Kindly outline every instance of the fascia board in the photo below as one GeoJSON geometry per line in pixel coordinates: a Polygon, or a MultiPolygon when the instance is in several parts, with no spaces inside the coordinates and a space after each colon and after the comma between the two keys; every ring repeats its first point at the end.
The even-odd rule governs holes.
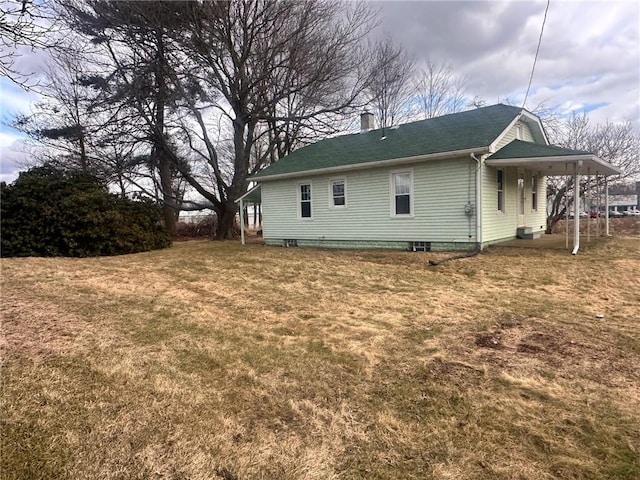
{"type": "Polygon", "coordinates": [[[536,127],[543,140],[545,145],[550,145],[545,131],[539,118],[526,110],[522,110],[510,123],[494,141],[490,145],[490,151],[494,154],[497,150],[497,145],[516,124],[519,121],[523,119],[529,126],[533,123],[536,127]]]}
{"type": "Polygon", "coordinates": [[[320,175],[367,169],[416,163],[424,161],[431,161],[467,155],[472,153],[479,154],[489,153],[489,148],[485,146],[475,148],[453,151],[399,158],[377,161],[331,167],[287,173],[271,175],[260,177],[250,177],[249,180],[258,181],[258,182],[320,175]]]}
{"type": "Polygon", "coordinates": [[[521,114],[517,114],[513,119],[508,125],[494,140],[489,146],[490,153],[495,153],[497,150],[497,145],[516,124],[519,121],[521,114]]]}
{"type": "Polygon", "coordinates": [[[529,122],[526,123],[534,123],[537,125],[538,129],[541,134],[544,141],[546,145],[549,145],[549,141],[541,121],[539,117],[526,110],[522,110],[521,116],[526,118],[529,122]]]}
{"type": "Polygon", "coordinates": [[[562,163],[573,164],[579,161],[593,162],[605,169],[607,175],[621,174],[623,170],[610,164],[594,155],[572,155],[569,156],[534,157],[505,159],[489,159],[485,161],[486,165],[494,167],[501,166],[512,166],[516,167],[530,164],[557,163],[562,163]]]}

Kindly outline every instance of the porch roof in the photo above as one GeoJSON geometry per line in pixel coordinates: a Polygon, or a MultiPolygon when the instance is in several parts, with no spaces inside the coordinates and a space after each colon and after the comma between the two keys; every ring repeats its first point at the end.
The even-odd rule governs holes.
{"type": "Polygon", "coordinates": [[[243,203],[245,204],[249,203],[256,204],[261,204],[261,185],[259,184],[249,190],[243,195],[234,202],[237,203],[243,203]]]}
{"type": "Polygon", "coordinates": [[[554,146],[537,144],[519,140],[514,140],[486,159],[486,165],[496,167],[507,166],[520,167],[535,171],[547,176],[572,175],[576,173],[583,175],[616,175],[622,173],[622,170],[591,153],[585,151],[575,150],[554,146]]]}

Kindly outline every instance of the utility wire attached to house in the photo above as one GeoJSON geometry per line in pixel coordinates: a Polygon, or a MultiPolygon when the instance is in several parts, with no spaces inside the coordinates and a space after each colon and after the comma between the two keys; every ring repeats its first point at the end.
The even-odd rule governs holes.
{"type": "Polygon", "coordinates": [[[538,44],[536,50],[532,69],[529,81],[522,108],[525,108],[532,82],[538,56],[545,25],[548,11],[550,3],[550,0],[547,0],[547,4],[546,6],[543,20],[540,34],[538,44]]]}

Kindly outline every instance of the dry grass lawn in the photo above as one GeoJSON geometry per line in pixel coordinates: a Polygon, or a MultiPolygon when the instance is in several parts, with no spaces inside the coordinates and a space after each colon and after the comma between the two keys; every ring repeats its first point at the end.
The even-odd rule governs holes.
{"type": "Polygon", "coordinates": [[[575,258],[563,251],[493,248],[479,256],[431,267],[426,262],[443,254],[270,248],[255,243],[244,248],[235,242],[186,242],[163,251],[119,257],[80,259],[2,259],[2,382],[1,479],[330,479],[640,479],[640,239],[630,237],[590,242],[575,258]]]}

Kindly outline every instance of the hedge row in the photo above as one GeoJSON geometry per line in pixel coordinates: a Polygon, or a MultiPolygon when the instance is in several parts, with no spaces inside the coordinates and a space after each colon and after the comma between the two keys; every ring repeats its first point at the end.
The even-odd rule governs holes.
{"type": "Polygon", "coordinates": [[[161,222],[160,209],[150,201],[135,201],[112,194],[95,177],[77,172],[62,171],[50,166],[43,166],[21,173],[18,179],[10,185],[0,184],[1,222],[1,253],[2,257],[17,256],[67,256],[78,257],[125,254],[169,247],[172,241],[161,222]]]}

